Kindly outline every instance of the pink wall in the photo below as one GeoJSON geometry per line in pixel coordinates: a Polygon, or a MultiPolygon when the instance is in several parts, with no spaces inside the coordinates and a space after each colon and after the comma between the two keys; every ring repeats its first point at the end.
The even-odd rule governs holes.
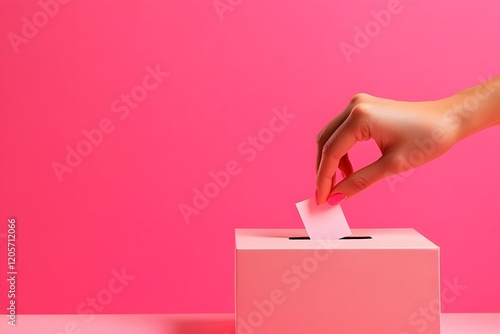
{"type": "MultiPolygon", "coordinates": [[[[3,0],[0,5],[0,128],[2,162],[0,168],[0,263],[7,263],[6,244],[7,218],[17,218],[18,313],[69,313],[91,311],[112,313],[233,312],[234,227],[296,228],[302,225],[293,203],[314,195],[315,134],[341,110],[356,91],[399,99],[417,100],[439,98],[480,82],[480,78],[498,74],[500,47],[498,43],[498,1],[401,0],[399,4],[386,0],[345,1],[315,0],[309,1],[219,0],[219,15],[211,1],[63,1],[56,7],[53,0],[29,1],[3,0]],[[200,209],[185,221],[178,206],[191,205],[195,192],[211,182],[210,173],[230,169],[220,188],[208,188],[211,200],[196,202],[200,209]],[[381,26],[370,11],[392,10],[381,26]],[[372,37],[355,39],[356,31],[367,27],[372,37]],[[346,58],[340,49],[349,44],[357,50],[346,58]],[[46,2],[51,16],[40,12],[46,2]],[[83,157],[70,154],[68,150],[79,150],[83,157]]],[[[461,143],[441,159],[419,169],[392,187],[385,180],[344,204],[344,211],[352,227],[413,227],[442,247],[442,284],[456,283],[462,286],[443,308],[448,312],[500,312],[500,260],[499,149],[500,131],[494,128],[461,143]]],[[[363,144],[350,155],[358,167],[378,156],[373,145],[363,144]]],[[[0,305],[7,305],[6,280],[0,280],[0,305]]]]}

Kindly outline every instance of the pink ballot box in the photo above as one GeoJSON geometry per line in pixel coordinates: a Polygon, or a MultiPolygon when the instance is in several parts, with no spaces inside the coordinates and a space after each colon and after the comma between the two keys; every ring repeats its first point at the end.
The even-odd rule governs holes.
{"type": "Polygon", "coordinates": [[[307,236],[305,229],[236,229],[235,313],[237,334],[303,334],[307,333],[322,334],[411,334],[415,333],[438,334],[440,330],[439,247],[412,229],[352,229],[353,236],[368,236],[372,238],[332,240],[311,240],[291,238],[307,236]]]}

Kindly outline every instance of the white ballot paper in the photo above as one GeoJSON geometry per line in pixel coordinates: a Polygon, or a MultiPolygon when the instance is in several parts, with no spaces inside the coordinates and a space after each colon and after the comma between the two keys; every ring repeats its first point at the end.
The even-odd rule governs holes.
{"type": "Polygon", "coordinates": [[[330,240],[338,239],[352,234],[350,228],[346,220],[340,205],[333,206],[327,203],[317,205],[314,198],[312,198],[296,203],[296,205],[303,223],[311,240],[325,239],[330,240]]]}

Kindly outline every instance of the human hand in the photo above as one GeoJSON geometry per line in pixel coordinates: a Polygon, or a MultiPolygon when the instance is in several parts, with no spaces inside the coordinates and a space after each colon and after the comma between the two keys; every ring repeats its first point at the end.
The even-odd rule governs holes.
{"type": "Polygon", "coordinates": [[[463,137],[463,125],[453,108],[460,98],[454,97],[436,101],[414,102],[404,102],[386,99],[364,94],[356,94],[345,110],[331,121],[317,136],[318,149],[316,166],[317,172],[316,185],[317,189],[316,198],[318,205],[328,200],[330,204],[335,205],[365,189],[385,177],[401,173],[424,164],[436,158],[444,153],[463,137]],[[355,172],[349,159],[348,152],[358,141],[364,141],[374,139],[382,154],[381,157],[371,164],[355,172]],[[346,178],[335,186],[337,168],[346,178]]]}

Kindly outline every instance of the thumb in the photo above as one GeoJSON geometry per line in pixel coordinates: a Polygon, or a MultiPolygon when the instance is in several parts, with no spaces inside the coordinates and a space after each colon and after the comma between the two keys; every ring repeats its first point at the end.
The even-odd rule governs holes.
{"type": "Polygon", "coordinates": [[[395,174],[395,168],[396,164],[390,155],[384,155],[378,159],[378,160],[367,166],[353,173],[336,185],[331,192],[328,201],[329,204],[334,205],[338,204],[364,190],[385,177],[395,174]]]}

